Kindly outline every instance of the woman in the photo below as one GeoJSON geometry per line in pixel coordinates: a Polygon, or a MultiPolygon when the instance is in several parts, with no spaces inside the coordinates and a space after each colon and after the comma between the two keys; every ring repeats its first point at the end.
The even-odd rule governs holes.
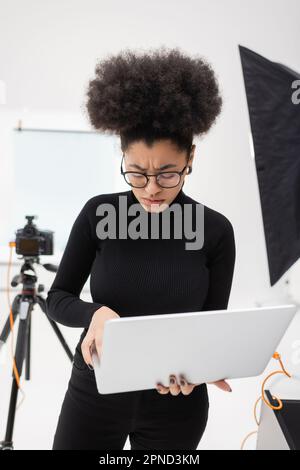
{"type": "MultiPolygon", "coordinates": [[[[191,206],[194,214],[197,202],[184,193],[182,189],[186,175],[191,173],[195,149],[192,136],[206,133],[214,122],[221,109],[222,102],[214,72],[204,60],[187,56],[177,49],[168,50],[164,48],[139,55],[129,51],[108,58],[97,65],[95,78],[89,82],[87,93],[87,108],[89,119],[95,129],[120,135],[122,153],[121,172],[130,187],[128,191],[94,196],[87,201],[74,222],[58,271],[47,297],[48,315],[54,320],[67,326],[84,328],[76,348],[71,376],[62,406],[53,443],[53,449],[122,449],[128,436],[133,449],[196,449],[206,427],[209,404],[206,384],[189,384],[184,376],[178,378],[170,371],[170,384],[157,384],[155,389],[102,395],[98,393],[92,367],[91,348],[95,347],[100,357],[104,324],[107,319],[129,316],[221,309],[227,308],[232,282],[235,260],[235,243],[232,225],[224,215],[204,205],[204,244],[200,250],[186,250],[184,237],[175,237],[173,231],[168,239],[163,239],[161,231],[158,238],[99,237],[97,209],[102,204],[111,204],[119,215],[119,196],[126,197],[127,209],[136,203],[149,223],[147,235],[149,235],[154,211],[160,219],[167,208],[191,206]],[[85,302],[78,297],[89,275],[93,302],[85,302]]],[[[214,383],[223,390],[231,391],[229,384],[222,380],[214,383]]],[[[133,219],[128,216],[128,225],[133,219]]]]}

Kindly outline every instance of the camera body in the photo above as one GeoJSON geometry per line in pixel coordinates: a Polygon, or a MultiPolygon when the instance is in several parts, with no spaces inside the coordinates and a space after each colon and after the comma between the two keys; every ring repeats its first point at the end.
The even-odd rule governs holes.
{"type": "Polygon", "coordinates": [[[47,230],[39,230],[36,225],[32,222],[35,216],[25,216],[28,221],[24,228],[16,230],[16,253],[25,256],[53,255],[53,231],[47,230]]]}

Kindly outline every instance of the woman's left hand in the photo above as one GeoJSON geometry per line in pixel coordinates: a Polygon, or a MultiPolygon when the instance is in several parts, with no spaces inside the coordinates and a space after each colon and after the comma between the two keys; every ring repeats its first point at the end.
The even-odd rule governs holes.
{"type": "Polygon", "coordinates": [[[173,395],[178,395],[181,391],[183,395],[189,395],[193,390],[195,386],[199,385],[201,384],[194,384],[188,383],[184,376],[180,374],[178,382],[175,375],[170,375],[169,379],[170,381],[170,386],[166,387],[159,383],[156,386],[157,391],[162,394],[166,394],[170,392],[173,395]]]}

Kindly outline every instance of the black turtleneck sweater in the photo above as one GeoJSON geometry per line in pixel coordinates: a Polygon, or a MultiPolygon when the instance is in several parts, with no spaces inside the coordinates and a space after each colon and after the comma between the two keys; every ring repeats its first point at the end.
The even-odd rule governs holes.
{"type": "MultiPolygon", "coordinates": [[[[118,237],[118,222],[115,238],[99,239],[96,232],[96,225],[103,216],[96,215],[96,208],[103,203],[112,204],[116,210],[116,217],[118,221],[119,196],[126,196],[127,208],[133,204],[139,203],[132,190],[114,193],[97,195],[89,199],[81,210],[73,225],[57,273],[46,298],[48,316],[55,321],[67,326],[84,328],[77,349],[84,337],[94,312],[105,304],[121,316],[129,316],[227,309],[230,294],[235,262],[235,240],[232,224],[224,215],[204,205],[204,244],[200,250],[187,250],[185,243],[193,241],[185,239],[183,229],[183,239],[174,238],[172,230],[170,239],[163,238],[160,231],[158,239],[128,238],[122,239],[118,237]],[[90,274],[91,302],[84,301],[78,297],[90,274]]],[[[192,204],[195,224],[195,206],[199,203],[185,194],[181,188],[169,207],[176,203],[181,204],[192,204]]],[[[150,235],[151,215],[139,204],[141,210],[148,214],[150,235]]],[[[127,217],[128,223],[138,215],[127,217]]]]}

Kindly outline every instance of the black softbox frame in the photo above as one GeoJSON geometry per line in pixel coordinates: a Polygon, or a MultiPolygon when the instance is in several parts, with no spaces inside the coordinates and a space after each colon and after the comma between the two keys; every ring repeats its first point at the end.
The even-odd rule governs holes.
{"type": "Polygon", "coordinates": [[[295,81],[300,79],[300,74],[277,62],[273,62],[245,47],[239,45],[240,54],[251,127],[262,213],[271,287],[275,284],[283,275],[300,257],[300,104],[296,104],[292,97],[297,91],[292,85],[295,81]]]}

